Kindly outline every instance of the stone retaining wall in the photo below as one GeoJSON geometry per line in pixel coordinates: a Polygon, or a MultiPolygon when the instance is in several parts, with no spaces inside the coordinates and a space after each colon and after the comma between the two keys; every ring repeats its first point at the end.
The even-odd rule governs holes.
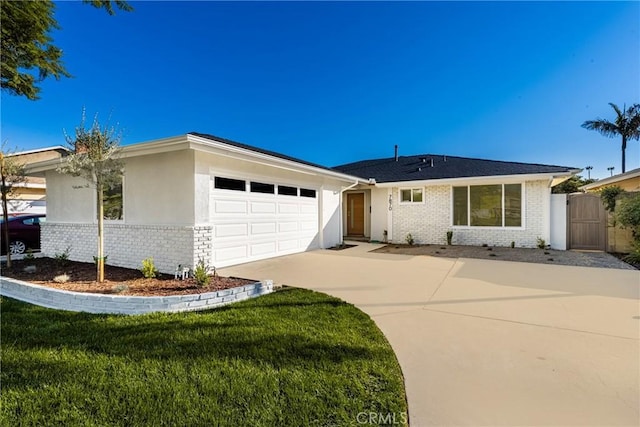
{"type": "Polygon", "coordinates": [[[231,303],[268,294],[273,292],[273,282],[268,280],[225,290],[199,294],[152,297],[94,294],[69,291],[46,287],[8,278],[0,278],[0,295],[48,308],[80,312],[119,314],[141,314],[155,312],[175,312],[205,310],[227,305],[231,303]]]}

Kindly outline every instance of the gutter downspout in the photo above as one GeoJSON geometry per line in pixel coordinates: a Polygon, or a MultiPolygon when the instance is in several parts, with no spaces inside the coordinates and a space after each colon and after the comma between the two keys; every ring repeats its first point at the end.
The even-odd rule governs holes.
{"type": "Polygon", "coordinates": [[[344,222],[343,211],[343,196],[344,192],[349,190],[359,185],[360,181],[356,179],[356,182],[341,190],[340,189],[339,209],[340,213],[339,234],[339,240],[340,244],[344,243],[343,238],[344,240],[344,232],[343,234],[344,229],[343,220],[344,222]]]}

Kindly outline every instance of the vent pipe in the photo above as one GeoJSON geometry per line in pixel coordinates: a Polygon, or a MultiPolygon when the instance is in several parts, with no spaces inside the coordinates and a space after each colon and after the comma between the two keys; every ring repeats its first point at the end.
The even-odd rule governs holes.
{"type": "Polygon", "coordinates": [[[398,145],[395,145],[395,160],[397,163],[398,159],[398,145]]]}
{"type": "Polygon", "coordinates": [[[434,161],[432,157],[430,160],[430,166],[433,167],[434,167],[434,161]]]}

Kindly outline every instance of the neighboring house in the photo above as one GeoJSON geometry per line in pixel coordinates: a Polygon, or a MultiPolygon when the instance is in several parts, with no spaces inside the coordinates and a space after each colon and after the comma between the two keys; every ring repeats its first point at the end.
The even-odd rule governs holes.
{"type": "MultiPolygon", "coordinates": [[[[34,214],[42,214],[46,213],[46,181],[43,177],[27,176],[25,181],[14,185],[13,192],[8,200],[8,207],[9,215],[34,214]]],[[[58,159],[67,155],[69,150],[61,146],[54,146],[45,148],[19,152],[8,154],[7,157],[15,158],[19,163],[26,166],[32,164],[49,160],[58,159]]]]}
{"type": "Polygon", "coordinates": [[[631,192],[636,191],[640,191],[640,167],[626,172],[603,179],[594,182],[580,187],[581,190],[587,192],[597,192],[608,186],[620,186],[623,190],[631,192]]]}
{"type": "MultiPolygon", "coordinates": [[[[537,237],[550,239],[550,188],[578,171],[573,168],[434,156],[414,156],[359,162],[332,169],[273,152],[205,134],[191,133],[181,136],[122,147],[122,157],[126,165],[122,186],[108,193],[110,218],[105,224],[105,250],[109,264],[138,268],[144,258],[153,257],[160,271],[171,272],[179,264],[193,265],[200,259],[218,267],[338,245],[347,235],[403,243],[406,233],[412,233],[417,243],[444,243],[447,230],[454,229],[454,242],[461,244],[509,245],[514,240],[518,246],[535,246],[537,237]]],[[[30,166],[30,171],[47,176],[48,219],[42,227],[42,251],[49,256],[69,248],[72,259],[91,261],[97,246],[95,190],[81,187],[83,180],[56,173],[57,160],[30,166]]]]}

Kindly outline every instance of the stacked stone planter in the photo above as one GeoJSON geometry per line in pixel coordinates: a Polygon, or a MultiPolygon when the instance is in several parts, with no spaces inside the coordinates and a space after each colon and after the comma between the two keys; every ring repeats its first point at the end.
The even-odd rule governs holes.
{"type": "Polygon", "coordinates": [[[155,312],[176,312],[206,310],[230,304],[239,301],[264,295],[273,292],[273,282],[269,280],[223,290],[198,294],[152,297],[94,294],[69,291],[46,287],[8,278],[1,278],[0,283],[0,295],[48,308],[80,312],[119,314],[141,314],[155,312]]]}

